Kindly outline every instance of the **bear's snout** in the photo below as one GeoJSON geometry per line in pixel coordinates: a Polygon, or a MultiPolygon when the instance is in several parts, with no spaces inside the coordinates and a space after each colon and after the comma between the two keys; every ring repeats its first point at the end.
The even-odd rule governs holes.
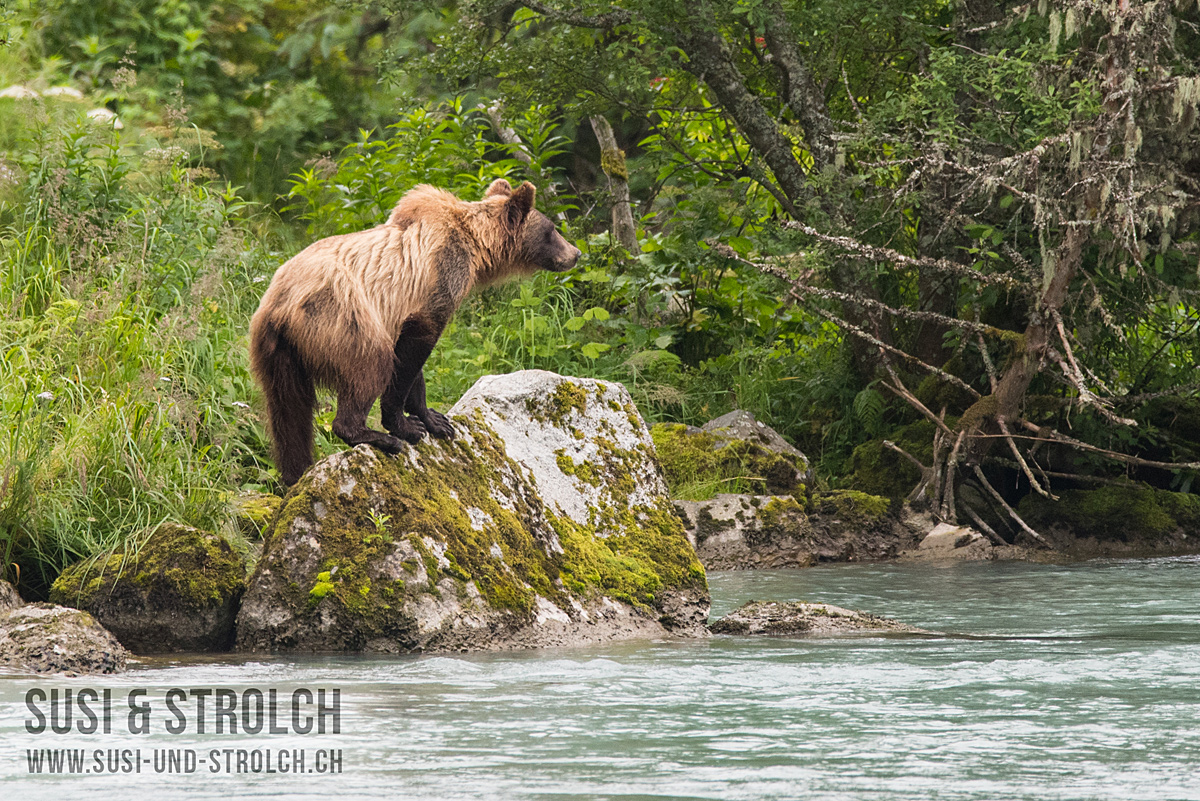
{"type": "Polygon", "coordinates": [[[572,245],[566,257],[560,261],[556,271],[562,272],[572,269],[577,263],[581,255],[581,250],[572,245]]]}

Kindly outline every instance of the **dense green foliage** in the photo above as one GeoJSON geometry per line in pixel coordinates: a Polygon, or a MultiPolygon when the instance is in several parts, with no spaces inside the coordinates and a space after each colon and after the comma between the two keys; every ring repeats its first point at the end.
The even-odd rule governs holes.
{"type": "MultiPolygon", "coordinates": [[[[577,270],[492,289],[467,301],[446,332],[426,370],[432,404],[445,408],[482,374],[534,367],[623,381],[648,420],[697,424],[735,407],[751,410],[810,454],[821,482],[904,496],[920,471],[881,443],[888,436],[927,465],[946,455],[931,443],[936,426],[888,388],[903,380],[925,407],[980,443],[997,436],[995,384],[1025,362],[1040,290],[1062,262],[1073,216],[1105,220],[1080,253],[1061,313],[1085,382],[1115,399],[1099,410],[1046,355],[1019,394],[1023,418],[1103,449],[1163,462],[1200,459],[1195,380],[1199,320],[1191,152],[1197,100],[1195,9],[1179,8],[1183,25],[1149,17],[1136,34],[1162,47],[1132,51],[1136,74],[1170,87],[1121,133],[1146,145],[1125,149],[1130,196],[1101,170],[1078,180],[1080,165],[1126,163],[1103,153],[1088,161],[1096,121],[1111,113],[1096,55],[1111,45],[1105,18],[1068,2],[1040,8],[909,0],[834,2],[631,0],[620,3],[337,3],[324,0],[107,0],[10,3],[0,82],[22,90],[0,96],[0,540],[6,573],[37,596],[67,564],[145,535],[162,519],[231,532],[237,492],[278,489],[244,349],[248,320],[275,267],[313,238],[374,226],[409,187],[427,181],[474,200],[494,177],[534,181],[540,205],[585,252],[577,270]],[[608,235],[611,183],[588,118],[598,113],[611,120],[624,153],[639,246],[629,253],[608,235]],[[907,357],[887,358],[861,332],[907,357]],[[1077,198],[1075,185],[1095,185],[1096,198],[1077,198]],[[1111,415],[1133,417],[1138,426],[1113,425],[1111,415]]],[[[1126,473],[1165,489],[1192,492],[1194,471],[1131,464],[1055,445],[1042,448],[1040,468],[1110,478],[1126,473]]],[[[971,456],[1022,496],[1030,485],[1000,446],[971,456]]],[[[332,399],[322,396],[317,447],[331,452],[332,399]]]]}

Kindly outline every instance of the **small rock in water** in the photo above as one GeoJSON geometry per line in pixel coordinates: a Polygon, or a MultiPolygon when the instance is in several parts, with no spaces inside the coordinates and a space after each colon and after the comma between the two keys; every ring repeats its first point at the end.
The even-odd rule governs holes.
{"type": "Polygon", "coordinates": [[[109,674],[125,671],[127,650],[89,614],[79,610],[46,603],[32,603],[0,615],[0,664],[37,673],[94,674],[109,674]]]}
{"type": "Polygon", "coordinates": [[[746,635],[823,635],[866,632],[925,633],[922,629],[915,628],[891,619],[826,604],[798,602],[751,601],[710,625],[710,630],[717,634],[746,635]]]}

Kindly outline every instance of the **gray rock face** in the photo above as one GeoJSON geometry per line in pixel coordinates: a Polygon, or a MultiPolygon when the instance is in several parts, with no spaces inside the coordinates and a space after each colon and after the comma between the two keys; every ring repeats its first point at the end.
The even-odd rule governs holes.
{"type": "Polygon", "coordinates": [[[792,635],[825,636],[843,634],[888,632],[893,633],[928,633],[894,620],[826,604],[798,602],[767,602],[751,601],[712,624],[710,628],[713,633],[737,635],[792,635]]]}
{"type": "MultiPolygon", "coordinates": [[[[669,498],[666,485],[653,457],[653,440],[623,385],[594,379],[566,378],[545,370],[526,370],[509,374],[484,376],[452,407],[449,415],[471,417],[476,414],[500,437],[507,455],[532,474],[538,494],[552,512],[579,520],[595,520],[604,510],[625,507],[655,508],[669,498]]],[[[622,524],[615,520],[597,529],[599,537],[614,533],[622,524]]]]}
{"type": "Polygon", "coordinates": [[[450,412],[457,438],[448,441],[426,439],[393,459],[363,445],[320,461],[293,487],[275,521],[242,604],[237,623],[239,649],[391,652],[499,649],[568,644],[671,633],[704,635],[709,601],[703,571],[667,498],[644,424],[620,385],[528,371],[482,378],[450,412]]]}
{"type": "Polygon", "coordinates": [[[33,603],[0,614],[0,664],[34,673],[107,674],[121,672],[126,668],[127,650],[87,612],[46,603],[33,603]]]}
{"type": "Polygon", "coordinates": [[[0,580],[0,614],[22,606],[23,602],[16,591],[10,583],[6,581],[0,580]]]}
{"type": "Polygon", "coordinates": [[[728,569],[806,567],[818,561],[817,544],[813,536],[813,529],[803,508],[793,496],[770,496],[731,494],[721,494],[708,501],[675,501],[675,506],[683,520],[689,537],[706,569],[728,569]]]}
{"type": "Polygon", "coordinates": [[[49,598],[54,602],[79,608],[91,613],[128,648],[138,653],[227,651],[233,646],[233,627],[239,601],[244,590],[247,567],[244,556],[219,535],[176,524],[162,524],[138,550],[114,552],[106,558],[81,562],[66,569],[53,584],[49,598]]]}
{"type": "Polygon", "coordinates": [[[683,521],[689,538],[706,569],[756,569],[806,567],[819,562],[871,561],[894,557],[902,550],[915,544],[914,535],[889,516],[889,500],[853,491],[838,490],[815,493],[809,498],[781,495],[772,496],[723,494],[707,501],[676,501],[675,506],[683,521]]]}

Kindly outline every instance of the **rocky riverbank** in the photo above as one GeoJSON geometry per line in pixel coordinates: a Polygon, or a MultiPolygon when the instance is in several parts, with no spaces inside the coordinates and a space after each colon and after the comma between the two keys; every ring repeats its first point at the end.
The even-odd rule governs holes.
{"type": "MultiPolygon", "coordinates": [[[[70,567],[53,584],[50,604],[24,605],[8,585],[0,584],[0,662],[22,669],[79,672],[121,670],[127,654],[193,651],[424,652],[557,646],[635,637],[707,636],[708,597],[705,570],[805,567],[826,561],[1060,559],[1101,555],[1153,555],[1197,550],[1200,506],[1194,497],[1135,486],[1066,491],[1056,506],[1026,499],[1020,513],[1046,533],[1043,542],[939,523],[902,500],[851,490],[819,489],[806,456],[747,412],[733,412],[698,428],[667,424],[648,429],[621,384],[525,371],[481,379],[451,410],[455,439],[425,441],[393,458],[361,445],[319,461],[285,497],[239,496],[236,532],[212,533],[167,523],[142,540],[70,567]],[[1129,523],[1111,523],[1127,512],[1129,523]]],[[[901,624],[825,605],[761,602],[713,623],[713,633],[790,633],[907,629],[901,624]]]]}

